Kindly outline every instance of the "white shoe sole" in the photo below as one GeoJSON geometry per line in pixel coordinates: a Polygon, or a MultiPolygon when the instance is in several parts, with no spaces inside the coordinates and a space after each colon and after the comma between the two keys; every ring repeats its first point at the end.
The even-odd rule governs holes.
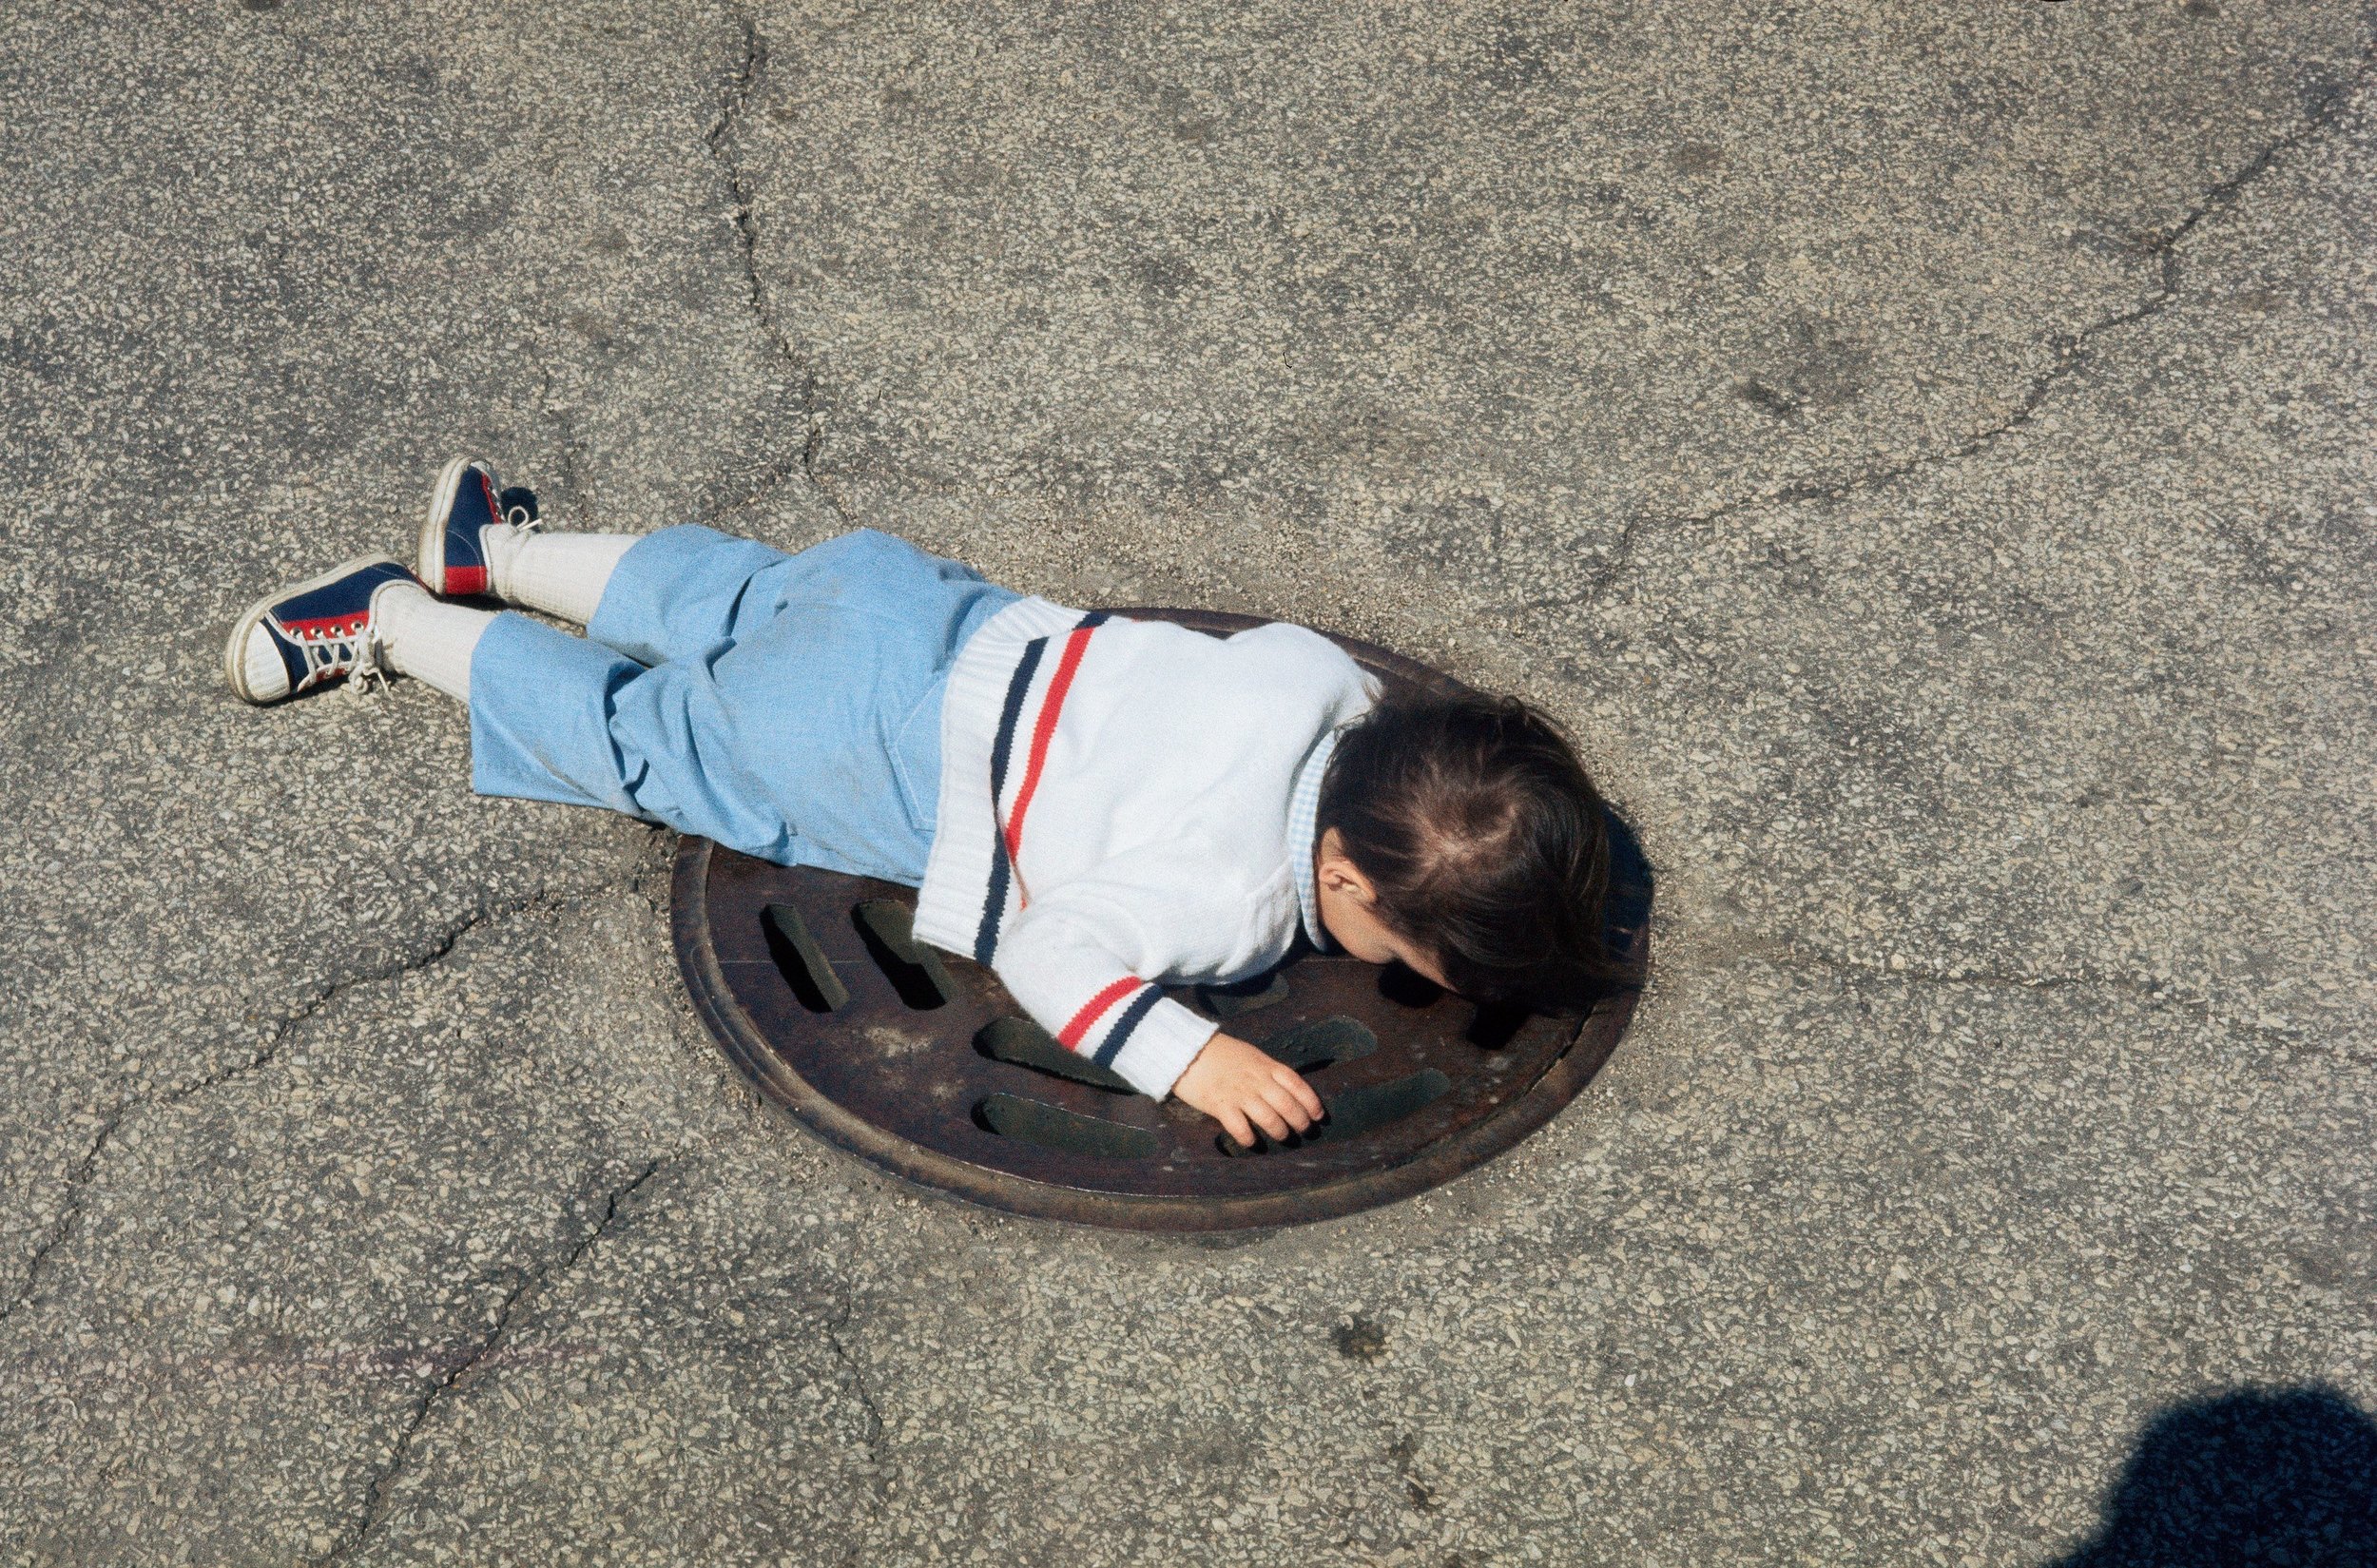
{"type": "Polygon", "coordinates": [[[464,474],[474,466],[486,472],[492,484],[500,490],[500,480],[490,463],[478,458],[458,457],[446,464],[435,482],[419,537],[415,572],[434,594],[445,595],[443,552],[444,520],[450,511],[464,474]]]}
{"type": "Polygon", "coordinates": [[[377,564],[398,564],[392,555],[379,553],[355,558],[315,577],[278,590],[256,602],[238,619],[224,648],[224,673],[227,685],[242,701],[261,706],[283,700],[294,691],[269,695],[258,695],[246,684],[244,649],[249,637],[277,603],[324,587],[351,573],[377,564]]]}

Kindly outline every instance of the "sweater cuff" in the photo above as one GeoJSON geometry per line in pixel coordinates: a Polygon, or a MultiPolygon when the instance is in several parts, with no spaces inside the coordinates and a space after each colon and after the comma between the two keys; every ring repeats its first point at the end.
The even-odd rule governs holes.
{"type": "Polygon", "coordinates": [[[1170,998],[1159,998],[1144,1016],[1111,1063],[1111,1069],[1139,1092],[1161,1101],[1167,1094],[1220,1026],[1170,998]]]}

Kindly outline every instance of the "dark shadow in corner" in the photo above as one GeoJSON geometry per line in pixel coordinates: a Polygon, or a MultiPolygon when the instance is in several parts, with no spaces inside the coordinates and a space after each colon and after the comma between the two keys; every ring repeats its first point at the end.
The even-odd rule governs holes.
{"type": "Polygon", "coordinates": [[[2314,1386],[2227,1393],[2165,1411],[2147,1428],[2107,1500],[2099,1535],[2053,1568],[2210,1568],[2267,1564],[2294,1568],[2377,1568],[2377,1423],[2335,1389],[2314,1386]]]}
{"type": "Polygon", "coordinates": [[[1608,843],[1609,887],[1604,919],[1604,941],[1614,957],[1626,955],[1650,916],[1654,885],[1654,874],[1632,827],[1613,809],[1604,811],[1608,843]]]}
{"type": "Polygon", "coordinates": [[[539,498],[534,491],[525,486],[515,485],[503,489],[496,501],[506,520],[515,525],[537,522],[540,514],[539,498]]]}

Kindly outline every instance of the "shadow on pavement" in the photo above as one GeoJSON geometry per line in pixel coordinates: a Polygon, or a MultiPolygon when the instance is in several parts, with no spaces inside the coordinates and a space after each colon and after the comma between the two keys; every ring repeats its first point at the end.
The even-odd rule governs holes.
{"type": "Polygon", "coordinates": [[[2053,1568],[2206,1568],[2264,1564],[2285,1568],[2377,1568],[2377,1422],[2337,1391],[2315,1386],[2224,1394],[2181,1405],[2163,1414],[2147,1429],[2106,1502],[2104,1522],[2097,1538],[2053,1568]]]}
{"type": "Polygon", "coordinates": [[[1649,918],[1654,890],[1654,873],[1633,830],[1614,809],[1605,813],[1609,833],[1609,864],[1610,891],[1605,920],[1605,939],[1613,952],[1624,953],[1649,918]]]}

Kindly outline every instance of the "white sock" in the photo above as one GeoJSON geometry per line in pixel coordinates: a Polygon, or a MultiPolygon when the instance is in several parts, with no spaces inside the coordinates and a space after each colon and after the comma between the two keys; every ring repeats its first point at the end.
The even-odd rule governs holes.
{"type": "Polygon", "coordinates": [[[639,536],[605,533],[529,533],[508,525],[484,532],[493,592],[506,602],[519,604],[583,626],[591,621],[614,568],[639,536]]]}
{"type": "Polygon", "coordinates": [[[414,677],[459,701],[469,702],[471,666],[478,639],[495,617],[494,613],[439,602],[420,587],[398,582],[380,590],[376,601],[379,642],[389,663],[397,672],[414,677]]]}

